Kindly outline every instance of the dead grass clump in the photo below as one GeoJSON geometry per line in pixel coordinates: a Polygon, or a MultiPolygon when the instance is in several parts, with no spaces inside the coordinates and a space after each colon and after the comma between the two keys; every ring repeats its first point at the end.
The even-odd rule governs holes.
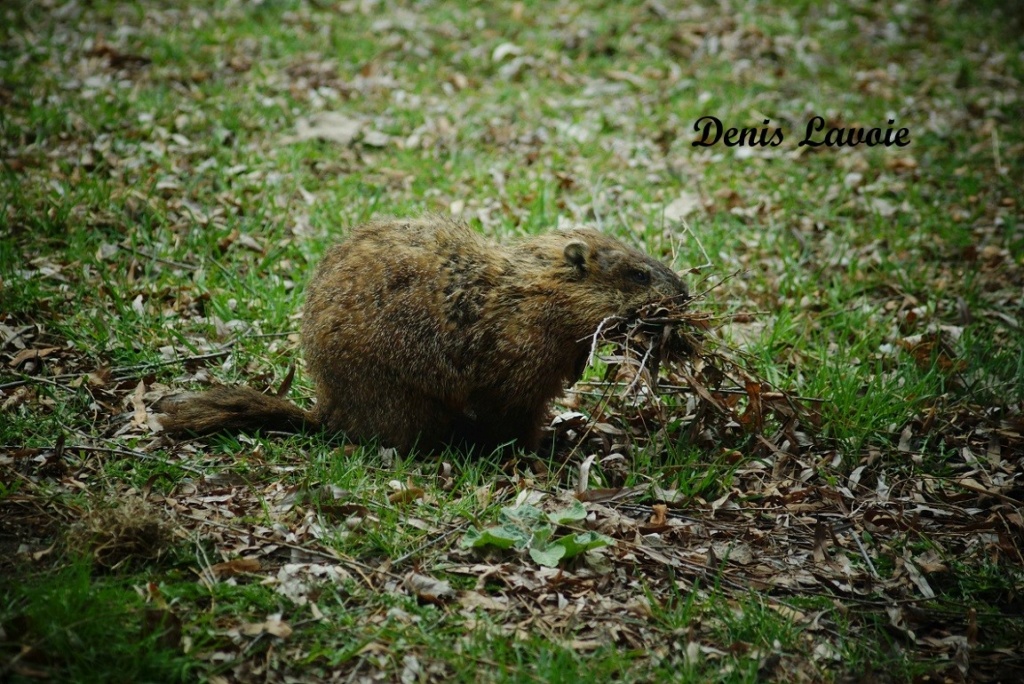
{"type": "Polygon", "coordinates": [[[115,569],[127,564],[136,563],[157,559],[172,543],[172,529],[169,523],[156,508],[140,497],[131,496],[126,498],[107,501],[96,507],[86,511],[82,518],[68,530],[67,543],[69,551],[81,555],[91,555],[96,565],[108,569],[115,569]]]}
{"type": "MultiPolygon", "coordinates": [[[[600,386],[604,416],[619,414],[627,423],[652,425],[648,417],[659,416],[659,424],[682,423],[686,440],[704,447],[732,448],[754,437],[751,456],[765,452],[796,453],[815,444],[819,417],[816,401],[795,397],[758,377],[741,351],[730,347],[714,332],[722,318],[710,312],[691,308],[697,297],[683,302],[666,301],[642,308],[635,317],[600,330],[593,340],[594,353],[609,366],[603,382],[590,384],[600,386]],[[629,420],[631,414],[646,417],[643,421],[629,420]]],[[[653,437],[633,433],[636,440],[653,437]]]]}

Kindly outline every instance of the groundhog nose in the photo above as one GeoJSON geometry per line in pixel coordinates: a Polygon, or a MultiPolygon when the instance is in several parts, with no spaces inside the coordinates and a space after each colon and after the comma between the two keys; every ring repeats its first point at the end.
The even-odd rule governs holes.
{"type": "Polygon", "coordinates": [[[689,290],[687,282],[683,279],[682,274],[676,272],[667,266],[660,266],[663,274],[664,288],[662,291],[671,296],[685,298],[689,296],[689,290]]]}

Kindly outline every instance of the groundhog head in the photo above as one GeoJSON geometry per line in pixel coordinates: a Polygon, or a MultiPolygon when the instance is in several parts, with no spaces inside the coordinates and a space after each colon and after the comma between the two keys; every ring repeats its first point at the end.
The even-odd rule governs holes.
{"type": "Polygon", "coordinates": [[[564,265],[569,280],[586,285],[586,291],[597,296],[583,298],[582,304],[587,308],[591,325],[610,316],[630,316],[643,306],[653,303],[679,304],[688,297],[688,287],[675,272],[662,263],[637,250],[631,248],[614,239],[592,230],[576,229],[562,232],[564,265]]]}

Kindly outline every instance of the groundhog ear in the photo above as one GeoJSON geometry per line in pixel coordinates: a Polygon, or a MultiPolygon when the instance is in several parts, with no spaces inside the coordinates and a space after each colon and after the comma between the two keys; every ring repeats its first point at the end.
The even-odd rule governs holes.
{"type": "Polygon", "coordinates": [[[582,271],[586,269],[586,259],[589,251],[589,247],[584,241],[574,240],[566,244],[564,251],[564,255],[567,263],[576,269],[582,271]]]}

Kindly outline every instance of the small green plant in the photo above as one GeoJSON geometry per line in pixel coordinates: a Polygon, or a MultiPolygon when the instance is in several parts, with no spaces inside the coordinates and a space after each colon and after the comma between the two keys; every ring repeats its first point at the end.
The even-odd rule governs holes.
{"type": "Polygon", "coordinates": [[[489,546],[505,549],[527,550],[531,558],[538,564],[549,567],[556,567],[560,561],[573,558],[589,550],[614,545],[614,539],[592,531],[564,534],[555,538],[559,527],[583,520],[586,516],[586,509],[580,501],[575,501],[565,508],[548,514],[535,506],[528,504],[502,508],[499,514],[499,524],[480,530],[474,526],[469,528],[462,542],[464,548],[478,548],[489,546]]]}

